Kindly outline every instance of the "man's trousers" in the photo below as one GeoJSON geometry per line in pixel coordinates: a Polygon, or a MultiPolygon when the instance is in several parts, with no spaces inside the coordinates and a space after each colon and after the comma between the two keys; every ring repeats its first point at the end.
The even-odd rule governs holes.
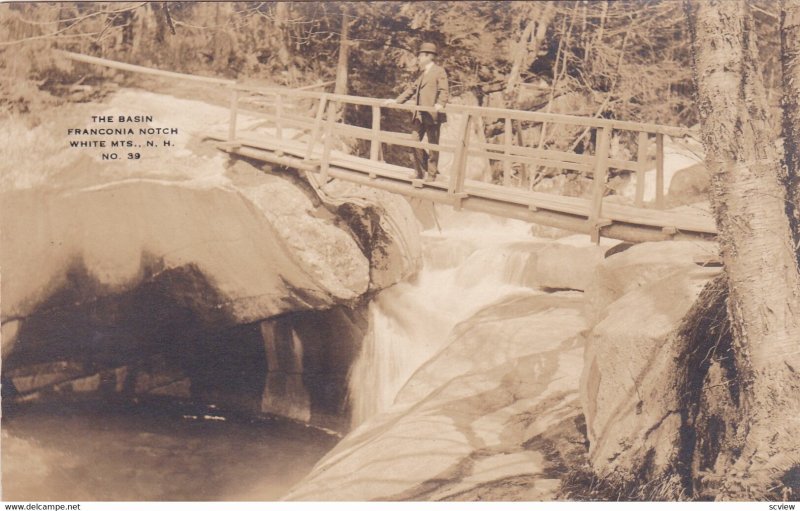
{"type": "MultiPolygon", "coordinates": [[[[438,167],[439,151],[431,150],[429,154],[424,148],[414,148],[414,166],[417,178],[424,178],[426,173],[433,178],[438,174],[438,167]]],[[[419,141],[422,141],[426,135],[428,144],[438,144],[439,142],[441,124],[433,121],[428,122],[424,122],[419,119],[414,119],[412,127],[414,133],[419,141]]]]}

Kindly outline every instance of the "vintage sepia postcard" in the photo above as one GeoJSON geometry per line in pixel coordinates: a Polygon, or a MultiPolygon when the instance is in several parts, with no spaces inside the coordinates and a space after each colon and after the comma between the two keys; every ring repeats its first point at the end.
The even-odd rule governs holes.
{"type": "Polygon", "coordinates": [[[561,1],[205,2],[0,2],[0,308],[2,323],[2,499],[8,509],[187,509],[224,502],[233,509],[262,502],[512,502],[602,507],[601,502],[771,502],[769,509],[792,509],[800,491],[800,135],[800,0],[565,0],[561,1]]]}

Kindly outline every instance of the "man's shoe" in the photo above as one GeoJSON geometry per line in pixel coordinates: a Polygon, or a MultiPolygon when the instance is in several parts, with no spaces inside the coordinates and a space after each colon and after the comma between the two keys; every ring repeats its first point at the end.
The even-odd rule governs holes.
{"type": "Polygon", "coordinates": [[[424,178],[424,182],[432,182],[436,181],[436,175],[433,175],[429,174],[424,178]]]}
{"type": "Polygon", "coordinates": [[[415,172],[410,172],[407,177],[408,179],[415,180],[423,179],[423,175],[420,174],[415,172]]]}

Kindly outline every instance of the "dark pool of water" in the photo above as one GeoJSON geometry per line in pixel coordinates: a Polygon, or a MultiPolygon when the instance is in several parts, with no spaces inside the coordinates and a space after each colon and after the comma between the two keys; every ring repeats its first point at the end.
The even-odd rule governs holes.
{"type": "Polygon", "coordinates": [[[84,402],[80,403],[39,403],[5,412],[2,422],[2,488],[4,500],[152,501],[175,500],[276,500],[310,471],[312,467],[337,441],[336,437],[291,421],[275,418],[250,418],[223,413],[213,407],[201,407],[166,401],[154,401],[145,403],[84,402]]]}

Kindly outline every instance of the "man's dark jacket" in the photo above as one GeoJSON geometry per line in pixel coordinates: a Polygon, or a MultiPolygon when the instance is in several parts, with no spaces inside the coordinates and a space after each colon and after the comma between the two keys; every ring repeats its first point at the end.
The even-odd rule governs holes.
{"type": "MultiPolygon", "coordinates": [[[[403,103],[409,100],[413,99],[415,103],[420,106],[433,107],[436,103],[445,106],[449,99],[449,86],[446,71],[440,66],[434,63],[427,72],[423,72],[412,85],[407,88],[396,100],[399,103],[403,103]]],[[[436,122],[441,123],[446,122],[446,115],[439,112],[437,121],[434,121],[431,113],[427,112],[414,112],[414,120],[419,119],[425,124],[430,124],[436,122]]]]}

